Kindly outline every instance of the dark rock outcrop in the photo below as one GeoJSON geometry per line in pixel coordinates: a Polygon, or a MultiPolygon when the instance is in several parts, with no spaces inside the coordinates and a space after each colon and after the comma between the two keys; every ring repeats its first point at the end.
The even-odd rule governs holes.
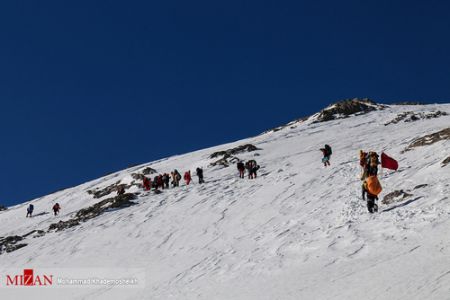
{"type": "Polygon", "coordinates": [[[88,190],[88,193],[94,196],[95,199],[101,198],[110,194],[117,191],[120,184],[120,181],[117,182],[102,189],[90,190],[88,190]]]}
{"type": "Polygon", "coordinates": [[[450,165],[450,156],[446,158],[442,163],[442,167],[444,167],[448,165],[449,163],[450,165]]]}
{"type": "Polygon", "coordinates": [[[50,231],[53,230],[59,231],[70,228],[76,226],[78,226],[80,223],[75,219],[71,219],[67,221],[59,221],[58,223],[54,223],[50,225],[48,230],[50,231]]]}
{"type": "Polygon", "coordinates": [[[376,103],[371,100],[366,98],[362,99],[354,98],[356,99],[352,99],[344,100],[329,106],[318,113],[313,123],[324,122],[333,120],[338,119],[346,118],[351,115],[358,114],[365,114],[373,111],[380,110],[385,108],[385,106],[376,103]]]}
{"type": "Polygon", "coordinates": [[[446,112],[438,111],[434,112],[424,113],[425,112],[417,113],[409,111],[397,115],[393,120],[384,124],[386,126],[393,124],[396,124],[403,121],[404,122],[413,122],[415,121],[429,119],[438,118],[442,116],[446,116],[449,114],[446,112]]]}
{"type": "Polygon", "coordinates": [[[7,210],[7,207],[6,207],[2,205],[0,205],[0,211],[7,210]]]}
{"type": "Polygon", "coordinates": [[[388,194],[383,197],[382,203],[386,205],[404,200],[406,198],[413,196],[413,195],[403,191],[404,190],[397,190],[388,194]]]}
{"type": "Polygon", "coordinates": [[[415,106],[420,105],[424,105],[426,104],[421,102],[415,101],[404,101],[400,102],[390,103],[393,105],[417,105],[415,106]]]}
{"type": "Polygon", "coordinates": [[[80,223],[96,217],[108,210],[116,208],[124,208],[136,204],[130,201],[136,199],[135,195],[130,193],[126,193],[128,194],[119,195],[115,197],[106,199],[99,202],[89,207],[80,210],[76,213],[75,217],[66,221],[59,221],[61,222],[51,224],[48,231],[55,230],[59,231],[73,227],[79,225],[80,223]]]}
{"type": "Polygon", "coordinates": [[[450,127],[437,132],[433,133],[416,139],[412,141],[410,145],[404,150],[403,149],[402,153],[412,150],[417,147],[419,147],[431,145],[437,142],[450,139],[450,127]]]}
{"type": "Polygon", "coordinates": [[[157,173],[157,171],[156,170],[151,168],[152,167],[146,167],[146,168],[142,170],[142,174],[144,175],[148,175],[157,173]]]}
{"type": "Polygon", "coordinates": [[[213,159],[221,156],[223,157],[215,161],[210,164],[212,166],[220,166],[227,167],[232,163],[239,161],[239,159],[235,155],[240,153],[247,152],[251,152],[259,150],[262,150],[251,144],[246,144],[234,148],[223,151],[217,151],[210,155],[210,158],[213,159]]]}
{"type": "Polygon", "coordinates": [[[0,239],[0,254],[12,252],[19,249],[24,247],[28,245],[24,243],[17,243],[25,239],[21,236],[9,236],[4,238],[0,239]]]}
{"type": "Polygon", "coordinates": [[[428,186],[428,184],[421,184],[416,186],[415,185],[414,189],[418,189],[423,188],[428,186]]]}
{"type": "Polygon", "coordinates": [[[250,152],[258,150],[262,150],[251,144],[246,144],[234,148],[223,151],[219,151],[215,152],[212,154],[210,156],[211,159],[216,158],[220,156],[224,156],[229,157],[236,154],[244,152],[250,152]]]}

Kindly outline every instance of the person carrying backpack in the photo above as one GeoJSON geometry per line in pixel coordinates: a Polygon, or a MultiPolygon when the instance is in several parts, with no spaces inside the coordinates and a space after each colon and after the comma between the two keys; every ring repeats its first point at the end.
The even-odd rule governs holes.
{"type": "Polygon", "coordinates": [[[243,162],[241,161],[240,160],[237,164],[237,168],[239,172],[239,176],[240,178],[244,178],[245,170],[245,166],[243,162]]]}
{"type": "Polygon", "coordinates": [[[191,179],[191,174],[189,169],[188,171],[186,171],[184,175],[184,179],[186,183],[186,185],[189,185],[192,178],[191,179]]]}
{"type": "Polygon", "coordinates": [[[174,187],[178,187],[179,185],[179,181],[181,180],[181,176],[179,172],[175,169],[172,173],[172,179],[173,179],[172,183],[174,187]]]}
{"type": "Polygon", "coordinates": [[[53,207],[52,209],[53,209],[55,217],[57,214],[58,216],[59,211],[61,208],[59,204],[60,203],[56,203],[53,207]]]}
{"type": "Polygon", "coordinates": [[[245,166],[249,175],[248,179],[255,179],[256,177],[256,172],[259,168],[255,160],[250,160],[249,162],[248,160],[245,166]]]}
{"type": "Polygon", "coordinates": [[[163,179],[165,186],[166,189],[169,189],[170,177],[167,173],[164,173],[163,178],[163,179]]]}
{"type": "Polygon", "coordinates": [[[33,209],[34,211],[34,206],[33,204],[29,204],[28,208],[27,209],[27,213],[26,217],[32,217],[33,209]]]}
{"type": "Polygon", "coordinates": [[[199,180],[199,184],[200,184],[204,183],[203,170],[202,168],[197,167],[196,172],[197,177],[198,175],[199,180]]]}
{"type": "Polygon", "coordinates": [[[363,192],[362,196],[365,201],[367,197],[367,206],[369,213],[373,213],[378,211],[378,204],[377,206],[376,202],[378,199],[378,195],[381,193],[382,189],[381,185],[377,177],[375,176],[369,176],[368,178],[364,180],[363,187],[363,192]]]}
{"type": "Polygon", "coordinates": [[[149,191],[151,188],[152,184],[150,179],[144,176],[143,181],[143,185],[145,190],[149,191]]]}
{"type": "Polygon", "coordinates": [[[157,178],[157,184],[158,188],[164,189],[164,185],[163,176],[160,174],[157,178]]]}
{"type": "Polygon", "coordinates": [[[260,167],[256,162],[255,160],[252,168],[253,178],[256,178],[257,176],[257,171],[258,171],[260,167]]]}
{"type": "Polygon", "coordinates": [[[322,162],[323,162],[325,167],[330,166],[330,158],[332,154],[332,150],[330,146],[327,143],[324,147],[319,150],[322,151],[323,155],[322,162]]]}

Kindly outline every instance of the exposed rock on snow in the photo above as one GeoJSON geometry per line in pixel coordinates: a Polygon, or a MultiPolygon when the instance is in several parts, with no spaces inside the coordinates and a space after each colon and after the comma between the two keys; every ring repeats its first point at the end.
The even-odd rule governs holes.
{"type": "Polygon", "coordinates": [[[230,163],[234,163],[240,160],[238,159],[240,158],[235,157],[235,155],[240,153],[247,152],[251,152],[259,150],[262,150],[251,144],[246,144],[234,148],[223,151],[217,151],[210,155],[211,159],[223,156],[222,158],[210,164],[212,166],[219,166],[228,167],[230,163]]]}
{"type": "Polygon", "coordinates": [[[24,238],[28,237],[29,236],[33,236],[33,238],[41,237],[42,236],[46,234],[46,232],[42,230],[34,230],[22,236],[24,238]]]}
{"type": "Polygon", "coordinates": [[[321,111],[317,114],[311,117],[314,119],[313,123],[330,121],[332,120],[346,118],[351,115],[358,114],[365,114],[374,111],[384,109],[386,106],[378,104],[369,99],[360,99],[356,98],[342,101],[329,106],[321,111]]]}
{"type": "Polygon", "coordinates": [[[136,204],[130,201],[136,199],[136,195],[129,193],[124,194],[115,197],[106,199],[99,202],[87,208],[82,209],[76,213],[76,217],[78,220],[83,221],[93,218],[99,215],[105,211],[112,208],[122,208],[127,207],[136,204]]]}
{"type": "Polygon", "coordinates": [[[384,196],[383,201],[382,199],[382,204],[388,205],[397,202],[402,201],[407,198],[413,196],[413,195],[403,191],[404,190],[397,190],[395,191],[390,193],[384,196]]]}
{"type": "Polygon", "coordinates": [[[442,167],[444,167],[450,163],[450,156],[446,158],[442,163],[442,167]]]}
{"type": "Polygon", "coordinates": [[[76,219],[69,219],[71,220],[63,221],[59,221],[58,223],[54,223],[50,225],[48,231],[54,230],[59,231],[70,228],[76,226],[77,226],[80,224],[78,220],[76,219]]]}
{"type": "Polygon", "coordinates": [[[0,211],[7,210],[7,207],[6,207],[2,205],[0,205],[0,211]]]}
{"type": "Polygon", "coordinates": [[[428,186],[428,184],[422,184],[415,186],[414,189],[420,189],[428,186]]]}
{"type": "Polygon", "coordinates": [[[426,113],[422,112],[415,113],[417,112],[407,111],[409,112],[404,112],[397,115],[397,117],[392,120],[391,121],[384,124],[386,126],[392,124],[396,124],[402,121],[407,122],[412,122],[420,120],[438,118],[442,116],[446,116],[448,115],[446,112],[440,111],[426,113]]]}
{"type": "Polygon", "coordinates": [[[246,144],[234,148],[223,151],[219,151],[215,152],[212,154],[210,156],[211,159],[221,156],[231,157],[229,156],[234,155],[244,152],[250,152],[260,150],[262,150],[251,144],[246,144]]]}
{"type": "Polygon", "coordinates": [[[75,218],[69,220],[51,224],[48,230],[55,230],[59,231],[73,227],[79,225],[80,223],[96,217],[108,210],[116,208],[123,208],[131,206],[136,204],[130,201],[137,198],[135,194],[126,193],[128,194],[119,195],[115,197],[106,199],[99,202],[90,207],[79,210],[76,214],[75,218]]]}
{"type": "Polygon", "coordinates": [[[421,102],[415,101],[403,101],[399,102],[391,103],[391,105],[413,105],[415,106],[420,105],[424,105],[426,104],[421,102]]]}
{"type": "Polygon", "coordinates": [[[93,195],[95,199],[101,198],[110,194],[117,191],[120,184],[120,181],[117,181],[117,182],[106,187],[101,189],[89,190],[87,192],[92,195],[93,195]]]}
{"type": "Polygon", "coordinates": [[[415,139],[404,151],[401,152],[403,153],[407,151],[413,150],[413,148],[430,145],[440,141],[446,140],[450,140],[450,127],[434,133],[415,139]]]}
{"type": "Polygon", "coordinates": [[[24,237],[18,236],[8,236],[8,237],[0,239],[0,254],[12,252],[16,250],[24,247],[28,245],[23,243],[22,244],[18,244],[18,242],[22,241],[24,237]]]}
{"type": "Polygon", "coordinates": [[[156,170],[150,167],[147,167],[142,170],[142,174],[145,175],[156,174],[157,172],[156,170]]]}

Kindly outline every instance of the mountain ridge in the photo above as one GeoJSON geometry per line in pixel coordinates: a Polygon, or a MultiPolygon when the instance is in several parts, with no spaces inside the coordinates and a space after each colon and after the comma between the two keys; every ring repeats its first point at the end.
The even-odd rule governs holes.
{"type": "MultiPolygon", "coordinates": [[[[0,277],[8,270],[28,267],[72,269],[94,267],[143,268],[147,275],[143,289],[77,289],[73,294],[76,299],[100,298],[137,299],[148,297],[156,299],[321,299],[358,299],[363,296],[389,298],[409,297],[415,299],[448,295],[450,279],[444,275],[450,247],[447,228],[450,209],[447,196],[450,191],[448,167],[441,164],[449,155],[447,138],[401,153],[416,139],[448,129],[450,104],[419,106],[391,106],[318,122],[316,114],[301,122],[251,138],[167,158],[126,169],[65,190],[14,206],[0,213],[2,228],[0,240],[11,237],[6,247],[28,244],[13,251],[0,254],[0,277]],[[398,160],[400,165],[399,172],[385,172],[380,176],[384,189],[383,197],[395,191],[388,204],[380,204],[380,214],[369,215],[360,196],[358,149],[384,151],[398,160]],[[158,194],[144,191],[140,185],[143,173],[195,170],[196,166],[204,168],[206,183],[173,188],[158,194]],[[244,160],[256,159],[261,166],[258,179],[239,179],[233,158],[244,160]],[[94,206],[95,217],[84,220],[75,226],[58,231],[49,230],[51,225],[74,219],[80,211],[94,206]],[[103,206],[115,195],[114,185],[127,185],[126,193],[137,197],[128,200],[134,204],[121,207],[103,206]],[[408,110],[420,115],[438,111],[447,112],[439,117],[384,125],[408,110]],[[326,143],[333,145],[331,168],[322,167],[320,148],[326,143]],[[25,211],[27,203],[34,203],[36,216],[26,220],[25,211]],[[49,212],[55,201],[62,205],[61,215],[54,217],[49,212]],[[228,166],[211,163],[229,154],[228,166]],[[103,190],[109,192],[94,199],[94,192],[103,190]],[[429,286],[419,285],[424,277],[428,278],[429,286]],[[430,252],[434,259],[425,259],[430,252]]],[[[30,296],[32,292],[22,289],[11,291],[0,285],[0,294],[30,296]]],[[[49,300],[65,294],[65,288],[42,291],[49,300]]]]}

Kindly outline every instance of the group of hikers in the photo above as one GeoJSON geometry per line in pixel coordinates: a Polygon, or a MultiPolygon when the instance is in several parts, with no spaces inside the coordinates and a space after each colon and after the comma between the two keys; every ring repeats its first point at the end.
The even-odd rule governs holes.
{"type": "MultiPolygon", "coordinates": [[[[359,158],[359,163],[362,169],[361,175],[362,187],[362,199],[367,201],[367,208],[370,213],[378,212],[378,195],[382,192],[382,187],[378,178],[378,168],[380,164],[388,169],[397,170],[398,166],[397,161],[383,153],[381,155],[381,162],[380,160],[380,156],[374,151],[365,152],[360,149],[359,158]]],[[[327,145],[320,149],[323,155],[322,162],[325,167],[330,166],[330,159],[332,152],[331,146],[327,145]]]]}
{"type": "MultiPolygon", "coordinates": [[[[370,213],[378,212],[378,206],[376,202],[382,190],[381,184],[378,179],[378,167],[380,163],[379,155],[374,151],[366,152],[360,149],[359,158],[359,163],[362,169],[361,177],[362,185],[362,196],[363,200],[367,200],[367,208],[370,213]]],[[[174,187],[179,187],[182,177],[188,186],[192,181],[191,170],[186,171],[183,177],[176,169],[169,174],[167,173],[156,175],[152,180],[144,175],[142,185],[145,190],[149,191],[153,188],[156,193],[161,189],[169,189],[170,184],[174,187]]],[[[247,171],[249,179],[257,179],[257,171],[261,168],[254,159],[246,161],[237,161],[237,167],[240,178],[245,178],[245,171],[247,171]]],[[[330,160],[332,153],[331,147],[326,143],[320,150],[323,155],[322,162],[326,168],[330,165],[330,160]]],[[[397,170],[398,166],[397,162],[382,152],[382,162],[384,167],[385,161],[388,168],[397,170]]],[[[196,171],[200,184],[204,183],[203,169],[198,167],[196,171]]],[[[55,216],[58,215],[61,208],[58,202],[52,208],[55,216]]],[[[32,217],[34,207],[31,203],[27,209],[27,217],[32,217]]],[[[117,188],[117,194],[121,195],[125,193],[125,187],[122,185],[117,188]]]]}
{"type": "MultiPolygon", "coordinates": [[[[179,187],[182,178],[180,173],[176,169],[169,174],[167,173],[156,175],[153,180],[153,181],[149,178],[144,175],[143,177],[143,181],[142,185],[145,190],[149,191],[153,188],[157,193],[161,189],[169,189],[170,184],[174,187],[179,187]]],[[[190,184],[192,180],[191,171],[189,170],[184,173],[183,179],[185,180],[186,186],[190,184]]],[[[199,180],[199,184],[204,183],[203,169],[199,167],[195,170],[199,180]]],[[[122,190],[118,190],[119,195],[125,192],[122,190]]]]}
{"type": "Polygon", "coordinates": [[[261,168],[260,167],[256,162],[255,160],[248,160],[244,165],[244,161],[239,161],[237,164],[237,170],[238,168],[240,178],[245,178],[245,170],[247,170],[249,179],[256,179],[257,175],[257,171],[261,168]]]}
{"type": "MultiPolygon", "coordinates": [[[[60,204],[58,203],[57,203],[53,205],[52,209],[54,213],[55,217],[56,216],[58,215],[61,208],[60,204]]],[[[33,204],[29,204],[29,206],[27,208],[27,213],[26,217],[32,217],[33,212],[34,210],[34,206],[33,204]]]]}

